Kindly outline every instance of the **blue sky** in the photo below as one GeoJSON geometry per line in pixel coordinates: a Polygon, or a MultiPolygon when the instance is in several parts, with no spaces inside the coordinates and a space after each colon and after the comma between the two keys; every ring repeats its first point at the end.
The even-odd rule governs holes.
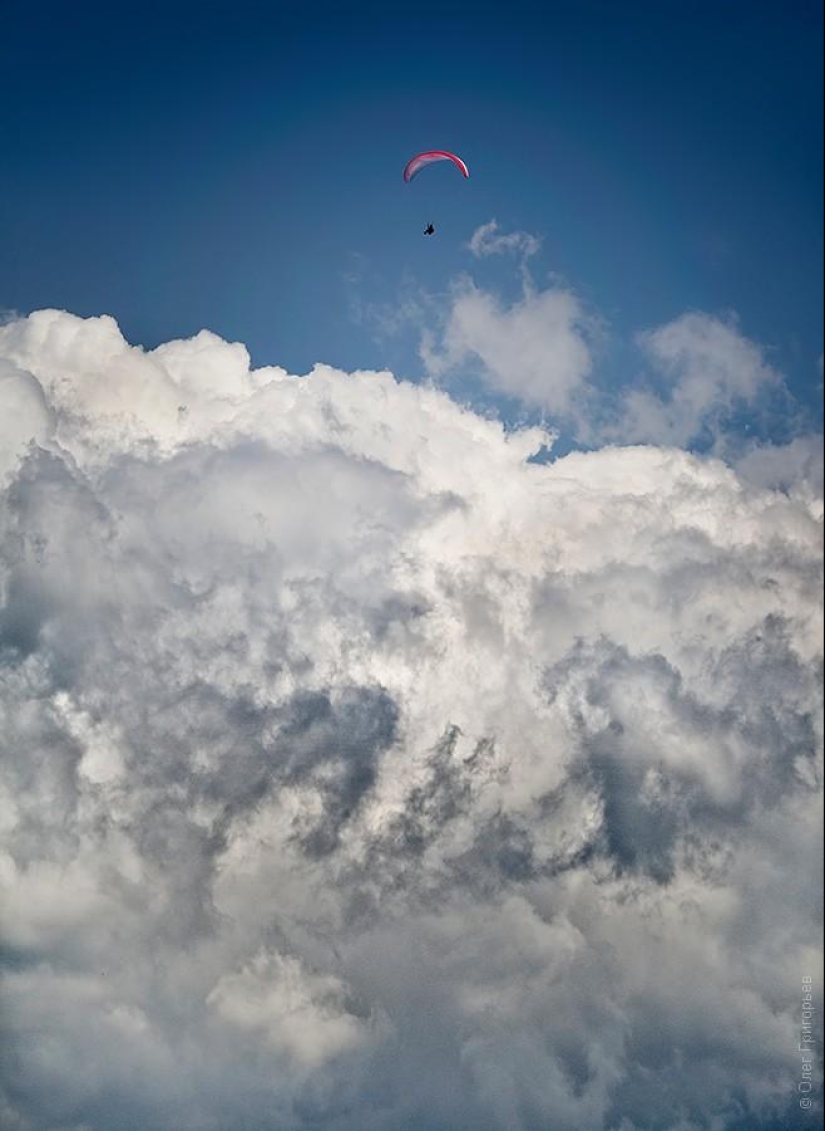
{"type": "Polygon", "coordinates": [[[52,305],[83,315],[112,313],[128,339],[149,346],[205,328],[248,345],[254,361],[304,373],[318,360],[348,368],[386,365],[413,379],[421,375],[416,333],[383,338],[354,311],[377,302],[395,303],[413,287],[438,296],[466,270],[505,297],[519,287],[513,263],[474,264],[465,246],[473,231],[488,220],[542,237],[542,252],[530,265],[538,287],[559,275],[603,321],[608,334],[598,365],[603,380],[626,381],[639,361],[628,345],[634,334],[693,310],[738,315],[741,332],[764,347],[808,412],[819,414],[822,337],[822,17],[819,3],[612,3],[392,6],[268,4],[31,5],[14,1],[5,8],[0,65],[4,173],[0,187],[0,307],[21,312],[52,305]],[[473,177],[466,184],[446,168],[431,168],[410,187],[400,181],[409,154],[433,146],[453,148],[467,159],[473,177]],[[436,240],[422,240],[421,227],[431,218],[439,227],[436,240]]]}

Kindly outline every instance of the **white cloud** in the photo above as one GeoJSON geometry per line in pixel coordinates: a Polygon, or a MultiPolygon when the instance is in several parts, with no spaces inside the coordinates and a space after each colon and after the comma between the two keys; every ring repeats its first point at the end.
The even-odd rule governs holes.
{"type": "Polygon", "coordinates": [[[708,314],[694,312],[683,315],[671,322],[638,335],[638,343],[664,387],[660,390],[639,384],[630,385],[623,391],[618,414],[601,432],[603,437],[623,442],[645,442],[683,446],[706,437],[717,440],[725,429],[730,414],[741,409],[755,410],[764,398],[785,391],[781,375],[767,362],[760,347],[742,335],[735,323],[723,321],[708,314]]]}
{"type": "Polygon", "coordinates": [[[45,443],[53,428],[53,417],[40,384],[31,374],[19,368],[11,362],[4,360],[0,363],[0,479],[15,467],[31,443],[40,444],[45,443]]]}
{"type": "Polygon", "coordinates": [[[750,403],[768,385],[777,383],[780,377],[765,361],[762,350],[742,336],[737,327],[702,313],[689,313],[664,326],[640,335],[640,343],[653,360],[666,374],[678,378],[678,399],[697,416],[719,402],[729,406],[738,398],[750,403]]]}
{"type": "Polygon", "coordinates": [[[688,312],[663,325],[637,333],[634,342],[645,365],[639,374],[623,375],[611,386],[595,371],[597,359],[604,358],[608,342],[605,322],[556,276],[547,287],[537,286],[527,261],[541,246],[534,236],[521,232],[499,234],[496,221],[478,227],[467,246],[478,259],[514,251],[520,254],[521,294],[513,301],[483,287],[468,275],[455,279],[446,295],[437,296],[408,286],[396,302],[364,305],[369,323],[385,341],[411,326],[419,337],[419,357],[430,380],[475,401],[508,399],[542,420],[555,439],[560,433],[581,445],[650,443],[712,452],[730,463],[740,463],[751,448],[765,447],[768,434],[788,444],[811,431],[811,421],[792,394],[782,374],[768,361],[766,349],[742,334],[734,314],[724,318],[701,312],[688,312]]]}
{"type": "Polygon", "coordinates": [[[736,462],[737,470],[745,479],[761,487],[790,491],[807,496],[814,503],[823,496],[823,449],[822,436],[805,435],[783,444],[752,445],[736,462]]]}
{"type": "Polygon", "coordinates": [[[490,256],[511,253],[517,254],[524,259],[531,257],[539,251],[541,245],[537,238],[529,233],[517,231],[499,235],[499,226],[496,220],[492,220],[475,230],[467,246],[471,253],[478,258],[486,258],[490,256]]]}
{"type": "Polygon", "coordinates": [[[347,988],[338,976],[308,972],[297,958],[259,951],[239,972],[223,974],[207,998],[207,1005],[216,1009],[220,1015],[234,1027],[262,1035],[275,1049],[288,1055],[291,1069],[316,1070],[330,1059],[358,1049],[369,1040],[369,1030],[365,1022],[347,1009],[347,988]]]}
{"type": "Polygon", "coordinates": [[[464,367],[494,392],[519,399],[529,406],[562,416],[570,414],[581,396],[592,367],[591,341],[594,326],[574,293],[559,286],[537,291],[528,286],[520,300],[506,308],[493,296],[466,279],[454,293],[441,337],[425,336],[422,341],[422,358],[431,376],[440,377],[464,367]]]}
{"type": "MultiPolygon", "coordinates": [[[[548,438],[538,429],[509,433],[436,392],[371,372],[251,370],[245,349],[207,333],[148,352],[127,345],[111,318],[83,320],[52,310],[0,327],[0,361],[18,411],[5,419],[6,474],[0,516],[0,874],[5,955],[0,984],[6,1055],[0,1113],[10,1127],[328,1127],[337,1131],[661,1128],[786,1124],[795,1116],[801,974],[812,974],[821,1011],[820,879],[822,750],[822,497],[808,448],[749,455],[738,466],[652,446],[606,448],[537,465],[528,458],[548,438]]],[[[440,357],[477,356],[494,377],[569,407],[590,364],[575,300],[564,292],[529,293],[509,312],[468,286],[440,357]],[[554,341],[559,372],[542,385],[547,341],[554,341]]],[[[684,391],[665,431],[669,443],[718,401],[753,396],[772,379],[757,355],[714,325],[689,321],[645,340],[684,391]]]]}

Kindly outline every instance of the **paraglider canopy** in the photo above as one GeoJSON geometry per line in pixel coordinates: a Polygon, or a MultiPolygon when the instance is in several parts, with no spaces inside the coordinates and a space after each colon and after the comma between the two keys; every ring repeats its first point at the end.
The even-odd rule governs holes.
{"type": "Polygon", "coordinates": [[[450,161],[458,168],[465,178],[469,178],[469,171],[464,161],[460,157],[450,152],[441,150],[423,151],[416,155],[409,161],[404,170],[403,177],[405,182],[410,182],[425,165],[440,161],[450,161]]]}

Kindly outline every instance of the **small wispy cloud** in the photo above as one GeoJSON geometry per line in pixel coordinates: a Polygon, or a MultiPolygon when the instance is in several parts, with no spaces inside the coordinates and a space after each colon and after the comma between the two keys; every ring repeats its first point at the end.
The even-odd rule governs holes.
{"type": "Polygon", "coordinates": [[[476,229],[466,246],[476,258],[485,258],[496,255],[515,254],[527,259],[537,254],[541,246],[541,241],[534,235],[521,231],[499,234],[499,225],[494,219],[476,229]]]}

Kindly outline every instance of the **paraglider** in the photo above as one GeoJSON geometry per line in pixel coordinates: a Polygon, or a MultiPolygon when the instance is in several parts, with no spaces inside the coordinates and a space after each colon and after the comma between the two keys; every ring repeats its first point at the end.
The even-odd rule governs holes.
{"type": "Polygon", "coordinates": [[[404,169],[403,178],[408,183],[416,176],[423,167],[432,163],[442,161],[450,161],[458,168],[465,178],[469,178],[469,171],[464,161],[459,157],[451,152],[439,150],[423,151],[411,158],[404,169]]]}
{"type": "MultiPolygon", "coordinates": [[[[469,178],[469,171],[465,162],[458,156],[448,151],[442,150],[432,150],[419,153],[410,159],[403,171],[403,178],[406,183],[411,182],[424,167],[435,162],[446,161],[451,162],[462,174],[464,178],[469,178]]],[[[435,234],[435,226],[429,222],[422,232],[429,237],[435,234]]]]}

